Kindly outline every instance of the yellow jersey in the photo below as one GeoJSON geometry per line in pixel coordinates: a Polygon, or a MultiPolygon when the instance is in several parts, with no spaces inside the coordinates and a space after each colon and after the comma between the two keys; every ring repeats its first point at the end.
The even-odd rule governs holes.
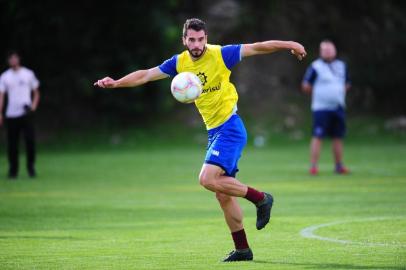
{"type": "Polygon", "coordinates": [[[233,66],[241,60],[240,51],[242,45],[232,45],[224,46],[206,44],[206,52],[199,58],[194,61],[187,50],[166,61],[159,67],[161,71],[169,75],[177,75],[175,74],[188,71],[196,74],[201,80],[203,87],[202,93],[195,102],[195,104],[202,117],[207,129],[211,129],[219,126],[228,120],[235,112],[238,99],[238,95],[235,86],[230,82],[231,68],[233,66]]]}

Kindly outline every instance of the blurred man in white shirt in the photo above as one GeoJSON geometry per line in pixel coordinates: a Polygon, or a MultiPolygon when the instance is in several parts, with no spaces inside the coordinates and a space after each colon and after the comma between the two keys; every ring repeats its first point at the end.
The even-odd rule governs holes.
{"type": "MultiPolygon", "coordinates": [[[[0,77],[0,112],[3,111],[4,102],[4,98],[7,93],[8,101],[6,110],[7,142],[7,149],[9,165],[8,177],[11,179],[17,179],[19,168],[18,155],[20,135],[23,134],[26,148],[26,158],[28,175],[31,177],[36,177],[35,162],[35,135],[32,117],[32,113],[37,110],[40,98],[39,86],[39,82],[33,71],[20,65],[20,57],[18,53],[14,51],[9,53],[7,58],[9,69],[2,73],[0,77]]],[[[0,126],[4,122],[2,113],[0,113],[0,126]]]]}
{"type": "Polygon", "coordinates": [[[322,139],[329,136],[333,141],[332,148],[335,161],[335,172],[339,174],[346,174],[350,172],[343,164],[343,139],[346,133],[345,114],[345,99],[346,93],[351,87],[349,76],[346,64],[342,61],[336,58],[337,53],[336,48],[333,42],[329,40],[325,40],[320,43],[320,57],[309,66],[303,79],[302,86],[303,91],[312,95],[312,102],[311,106],[313,117],[313,136],[310,149],[311,163],[309,173],[313,175],[318,175],[318,163],[320,154],[322,139]]]}

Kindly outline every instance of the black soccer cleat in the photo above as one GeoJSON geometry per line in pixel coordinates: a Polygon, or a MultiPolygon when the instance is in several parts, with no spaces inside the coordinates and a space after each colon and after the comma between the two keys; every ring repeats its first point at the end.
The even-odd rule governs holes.
{"type": "Polygon", "coordinates": [[[227,262],[244,261],[252,261],[253,259],[253,254],[251,249],[249,248],[242,250],[235,250],[229,253],[227,257],[224,260],[223,258],[223,262],[227,262]]]}
{"type": "Polygon", "coordinates": [[[273,204],[273,200],[274,202],[272,195],[267,193],[264,193],[265,197],[263,201],[262,201],[256,205],[257,209],[257,215],[256,228],[259,230],[263,229],[269,222],[271,215],[271,211],[273,204]]]}

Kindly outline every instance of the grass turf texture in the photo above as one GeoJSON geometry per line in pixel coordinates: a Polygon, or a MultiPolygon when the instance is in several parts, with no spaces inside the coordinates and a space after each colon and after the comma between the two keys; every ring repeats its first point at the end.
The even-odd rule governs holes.
{"type": "MultiPolygon", "coordinates": [[[[38,160],[39,178],[30,181],[23,172],[17,181],[0,180],[0,269],[235,269],[236,263],[220,263],[220,259],[233,249],[231,238],[214,195],[199,186],[197,179],[204,153],[204,146],[187,148],[167,147],[110,150],[106,148],[96,151],[50,151],[41,153],[38,160]]],[[[245,183],[273,193],[275,202],[271,223],[262,231],[255,230],[255,209],[248,201],[240,199],[245,215],[245,225],[250,244],[254,252],[254,262],[238,263],[242,269],[406,269],[406,144],[384,142],[372,144],[347,144],[346,160],[353,173],[347,176],[334,175],[330,151],[325,144],[320,165],[320,176],[308,176],[308,146],[302,143],[259,149],[247,148],[241,161],[239,178],[245,183]],[[308,226],[347,220],[348,222],[318,229],[315,233],[320,236],[356,242],[357,244],[342,244],[301,237],[300,231],[308,226]],[[376,217],[385,219],[366,221],[359,220],[376,217]],[[373,246],[373,242],[386,244],[373,246]]],[[[6,164],[3,156],[0,164],[6,164]]]]}

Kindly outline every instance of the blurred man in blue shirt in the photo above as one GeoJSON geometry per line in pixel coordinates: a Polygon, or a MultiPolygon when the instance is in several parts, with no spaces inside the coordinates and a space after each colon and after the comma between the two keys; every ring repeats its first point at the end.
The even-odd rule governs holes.
{"type": "Polygon", "coordinates": [[[320,45],[320,58],[314,61],[307,69],[302,83],[302,90],[312,95],[311,109],[313,116],[313,124],[310,154],[311,161],[310,174],[314,175],[318,175],[318,162],[320,155],[322,140],[326,137],[331,137],[333,141],[332,148],[335,161],[335,172],[339,174],[346,174],[350,172],[343,164],[343,140],[346,131],[345,118],[345,96],[350,87],[349,77],[346,65],[343,61],[336,59],[337,52],[334,43],[329,40],[323,40],[320,45]]]}

